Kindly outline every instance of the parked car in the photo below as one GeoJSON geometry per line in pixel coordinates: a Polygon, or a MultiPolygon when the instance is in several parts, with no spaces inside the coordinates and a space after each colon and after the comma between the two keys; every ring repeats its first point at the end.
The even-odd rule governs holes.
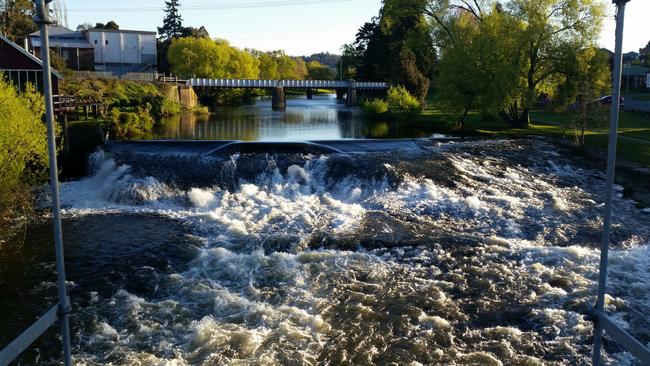
{"type": "MultiPolygon", "coordinates": [[[[612,96],[610,95],[606,95],[596,100],[596,102],[597,102],[604,105],[611,105],[612,100],[612,96]]],[[[620,105],[621,109],[623,109],[625,105],[625,102],[624,97],[621,96],[620,99],[620,105]]]]}

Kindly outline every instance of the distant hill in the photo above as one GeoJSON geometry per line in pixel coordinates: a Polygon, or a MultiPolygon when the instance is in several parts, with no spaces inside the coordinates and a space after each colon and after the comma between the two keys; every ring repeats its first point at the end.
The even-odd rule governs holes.
{"type": "Polygon", "coordinates": [[[317,53],[310,56],[300,56],[306,62],[317,61],[324,65],[328,66],[333,70],[337,70],[337,65],[341,56],[333,54],[327,53],[317,53]]]}

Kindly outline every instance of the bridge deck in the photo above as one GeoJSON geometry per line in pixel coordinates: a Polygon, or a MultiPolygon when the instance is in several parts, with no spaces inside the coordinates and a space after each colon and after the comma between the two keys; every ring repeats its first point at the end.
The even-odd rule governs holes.
{"type": "Polygon", "coordinates": [[[258,80],[236,79],[190,79],[186,82],[188,86],[199,87],[226,88],[253,88],[257,89],[282,87],[286,88],[303,89],[347,89],[349,88],[366,90],[373,89],[387,89],[391,86],[386,82],[352,82],[351,86],[349,81],[306,80],[258,80]]]}

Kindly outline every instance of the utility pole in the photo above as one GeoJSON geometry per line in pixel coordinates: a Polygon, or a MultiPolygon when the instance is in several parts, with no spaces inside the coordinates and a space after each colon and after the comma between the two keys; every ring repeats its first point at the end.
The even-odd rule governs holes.
{"type": "MultiPolygon", "coordinates": [[[[614,60],[613,89],[612,93],[608,152],[603,229],[601,244],[601,254],[599,268],[599,281],[597,297],[597,301],[595,307],[596,313],[603,313],[604,310],[608,268],[608,257],[611,229],[611,225],[613,193],[617,147],[619,114],[620,110],[620,100],[622,69],[622,50],[625,10],[626,4],[631,0],[612,0],[617,7],[616,18],[616,40],[614,60]]],[[[600,366],[603,331],[603,327],[600,321],[597,321],[594,330],[594,348],[592,357],[593,365],[600,366]]]]}
{"type": "Polygon", "coordinates": [[[48,26],[54,22],[49,13],[48,4],[54,0],[35,0],[35,7],[36,13],[35,22],[39,25],[42,45],[41,50],[41,56],[43,71],[43,83],[45,99],[48,145],[50,177],[51,199],[54,233],[58,289],[59,301],[59,308],[58,313],[61,329],[63,345],[63,358],[65,366],[72,365],[71,356],[70,335],[69,324],[70,302],[67,296],[63,244],[58,173],[55,134],[53,98],[50,61],[49,36],[48,26]]]}

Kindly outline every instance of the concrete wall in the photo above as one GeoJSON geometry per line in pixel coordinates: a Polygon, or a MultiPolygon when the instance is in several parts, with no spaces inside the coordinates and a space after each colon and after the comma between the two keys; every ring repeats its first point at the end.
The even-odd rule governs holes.
{"type": "Polygon", "coordinates": [[[198,106],[199,104],[197,95],[191,86],[180,85],[178,87],[179,95],[179,99],[182,105],[188,108],[192,108],[198,106]]]}

